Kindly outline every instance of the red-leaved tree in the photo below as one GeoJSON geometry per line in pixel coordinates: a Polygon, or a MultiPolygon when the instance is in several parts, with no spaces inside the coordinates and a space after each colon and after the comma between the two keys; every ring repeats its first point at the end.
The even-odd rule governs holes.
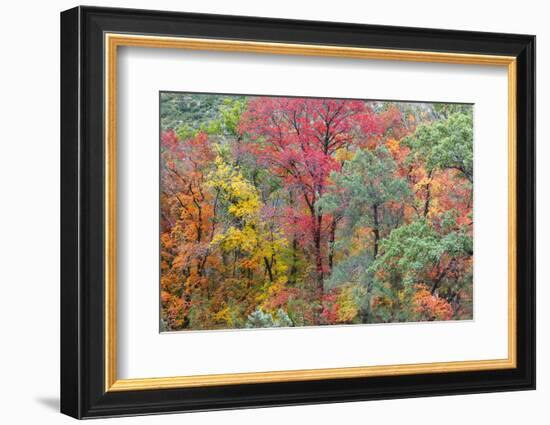
{"type": "Polygon", "coordinates": [[[302,226],[301,232],[306,240],[301,243],[307,246],[314,260],[316,289],[322,297],[324,274],[331,269],[335,233],[340,217],[336,214],[326,214],[315,204],[325,192],[331,172],[340,170],[342,164],[338,157],[338,152],[344,151],[352,144],[356,146],[366,145],[370,139],[381,134],[385,129],[384,123],[377,114],[368,107],[364,101],[324,99],[259,97],[249,100],[247,111],[243,114],[238,130],[243,135],[247,135],[253,142],[248,146],[261,163],[281,178],[293,201],[291,222],[295,226],[302,226]]]}

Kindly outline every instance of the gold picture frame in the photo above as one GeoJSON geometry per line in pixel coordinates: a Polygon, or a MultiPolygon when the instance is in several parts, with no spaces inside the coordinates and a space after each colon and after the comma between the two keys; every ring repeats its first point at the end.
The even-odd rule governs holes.
{"type": "Polygon", "coordinates": [[[535,35],[492,33],[307,21],[79,6],[61,13],[61,386],[61,412],[76,418],[86,418],[289,405],[534,389],[536,360],[535,277],[535,35]],[[507,272],[508,282],[500,282],[503,293],[507,284],[507,323],[501,318],[499,323],[507,332],[507,355],[489,360],[463,360],[429,363],[408,363],[387,365],[163,377],[148,376],[128,379],[117,373],[117,362],[124,366],[116,351],[123,329],[117,329],[117,207],[117,117],[117,93],[121,77],[117,64],[121,48],[169,49],[252,54],[320,57],[360,61],[391,61],[405,67],[414,62],[492,67],[505,70],[507,74],[507,105],[499,105],[507,110],[507,124],[502,118],[502,130],[507,127],[507,179],[494,182],[508,199],[507,211],[495,211],[502,216],[507,215],[507,257],[498,259],[507,272]]]}

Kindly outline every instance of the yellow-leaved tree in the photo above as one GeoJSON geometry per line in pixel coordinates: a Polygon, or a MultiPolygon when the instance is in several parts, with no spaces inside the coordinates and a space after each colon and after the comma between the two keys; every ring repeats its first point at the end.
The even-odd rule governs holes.
{"type": "MultiPolygon", "coordinates": [[[[211,247],[220,251],[224,264],[234,283],[238,282],[240,287],[247,287],[247,293],[243,297],[254,297],[256,302],[261,301],[270,288],[282,286],[286,283],[288,267],[282,259],[282,253],[287,247],[287,241],[274,226],[262,218],[263,205],[258,190],[248,180],[244,178],[237,165],[227,163],[219,153],[214,161],[214,168],[207,178],[209,187],[217,194],[216,201],[221,215],[225,214],[224,220],[225,226],[219,228],[211,243],[211,247]]],[[[227,320],[231,315],[230,306],[225,304],[218,315],[219,320],[227,320]]]]}

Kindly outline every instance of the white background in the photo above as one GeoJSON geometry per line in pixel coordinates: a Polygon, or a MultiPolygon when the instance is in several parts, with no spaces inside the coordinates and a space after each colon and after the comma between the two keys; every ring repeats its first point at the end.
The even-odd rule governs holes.
{"type": "MultiPolygon", "coordinates": [[[[0,421],[7,424],[32,423],[71,423],[71,419],[58,415],[59,367],[59,26],[59,11],[76,5],[69,1],[11,2],[4,6],[1,17],[2,61],[0,84],[1,119],[0,132],[0,188],[2,196],[0,227],[0,316],[2,343],[0,354],[0,421]]],[[[538,218],[538,390],[533,392],[490,394],[268,409],[115,419],[107,423],[160,423],[216,424],[299,423],[334,424],[348,419],[353,422],[432,424],[496,423],[501,424],[531,423],[536,424],[549,423],[548,401],[550,397],[550,311],[542,302],[550,298],[548,258],[550,254],[546,239],[550,237],[550,227],[545,217],[550,216],[550,205],[544,189],[550,181],[550,169],[543,161],[550,156],[550,132],[544,124],[549,114],[550,34],[543,1],[498,1],[486,2],[463,0],[459,2],[424,1],[360,2],[355,0],[311,1],[280,0],[276,2],[206,0],[196,1],[96,1],[97,5],[150,8],[324,20],[491,31],[534,33],[538,36],[538,116],[541,123],[538,138],[538,218]]]]}
{"type": "Polygon", "coordinates": [[[307,57],[135,48],[123,48],[119,54],[118,129],[118,274],[118,378],[138,378],[226,373],[422,363],[467,360],[507,359],[507,268],[501,258],[507,258],[507,67],[412,63],[332,58],[307,57]],[[462,321],[306,328],[158,333],[158,286],[159,282],[158,241],[159,206],[158,153],[158,108],[159,90],[282,95],[400,99],[461,102],[474,104],[474,312],[474,320],[462,321]],[[220,69],[232,78],[218,78],[220,69]],[[223,359],[219,355],[219,347],[223,347],[223,359]]]}

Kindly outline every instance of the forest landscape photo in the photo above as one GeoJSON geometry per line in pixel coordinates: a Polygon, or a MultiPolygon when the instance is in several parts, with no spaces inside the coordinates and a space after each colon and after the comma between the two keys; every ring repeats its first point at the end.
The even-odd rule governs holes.
{"type": "Polygon", "coordinates": [[[160,92],[160,331],[209,330],[465,320],[473,320],[473,105],[425,102],[160,92]]]}

